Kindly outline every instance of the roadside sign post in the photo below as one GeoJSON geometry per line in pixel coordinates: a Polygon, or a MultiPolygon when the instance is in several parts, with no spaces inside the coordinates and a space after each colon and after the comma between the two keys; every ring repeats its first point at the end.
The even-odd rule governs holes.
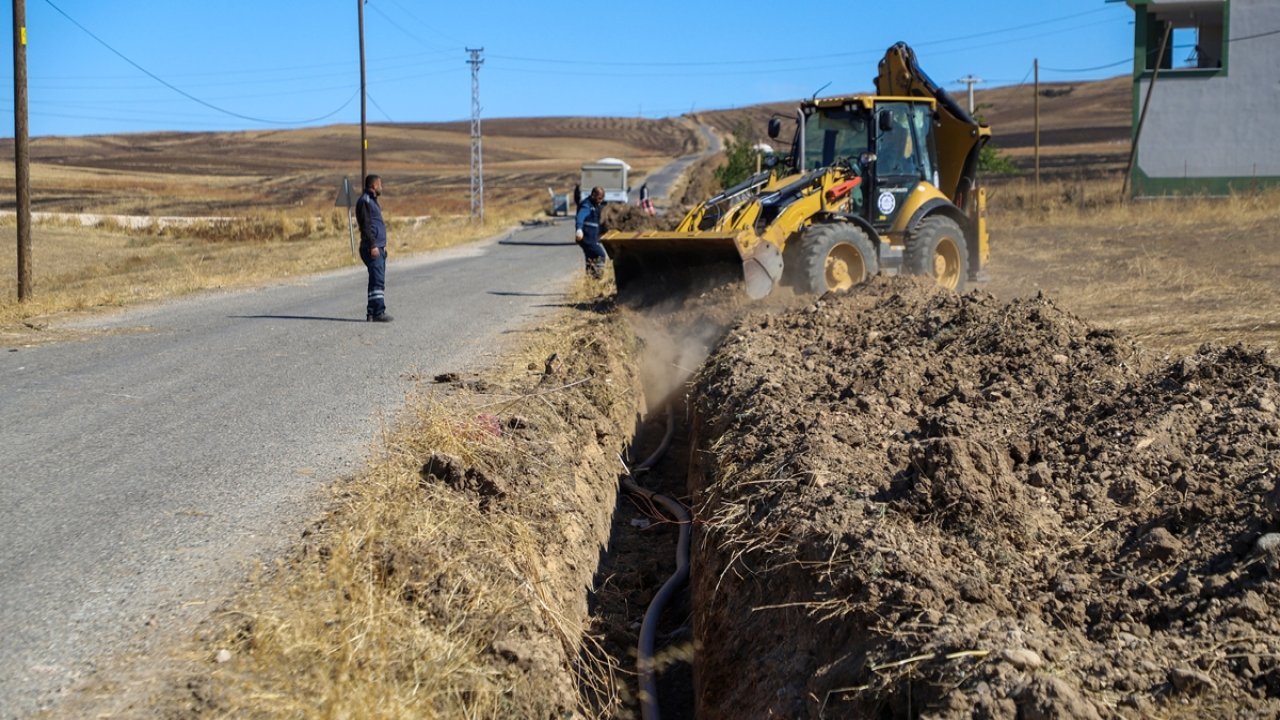
{"type": "Polygon", "coordinates": [[[352,196],[351,185],[348,178],[344,176],[337,195],[335,206],[341,207],[345,206],[347,210],[348,226],[350,236],[351,250],[352,257],[356,257],[356,247],[352,219],[352,215],[354,203],[352,196]]]}

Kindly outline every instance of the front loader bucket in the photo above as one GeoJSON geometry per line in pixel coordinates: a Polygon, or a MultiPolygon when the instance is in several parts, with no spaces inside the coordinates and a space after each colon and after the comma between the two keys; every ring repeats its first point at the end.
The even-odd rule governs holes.
{"type": "Polygon", "coordinates": [[[609,232],[601,241],[613,261],[619,298],[644,301],[648,298],[661,299],[676,289],[701,290],[729,282],[742,282],[748,295],[757,299],[766,296],[781,276],[782,256],[772,244],[758,239],[750,231],[730,232],[644,232],[609,232]]]}

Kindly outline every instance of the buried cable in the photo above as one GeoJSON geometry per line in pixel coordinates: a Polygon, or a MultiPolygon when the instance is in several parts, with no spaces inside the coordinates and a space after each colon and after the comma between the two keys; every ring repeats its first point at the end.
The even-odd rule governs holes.
{"type": "Polygon", "coordinates": [[[674,434],[675,426],[674,413],[669,404],[666,409],[667,415],[667,427],[663,438],[657,449],[646,459],[623,477],[621,483],[625,490],[661,505],[676,518],[680,530],[676,554],[676,569],[655,595],[647,609],[642,623],[638,645],[638,660],[640,699],[643,720],[655,720],[659,719],[654,661],[654,649],[657,626],[663,610],[671,597],[688,579],[689,569],[689,551],[691,516],[683,504],[671,498],[643,487],[635,482],[634,477],[638,473],[650,470],[666,451],[674,434]]]}

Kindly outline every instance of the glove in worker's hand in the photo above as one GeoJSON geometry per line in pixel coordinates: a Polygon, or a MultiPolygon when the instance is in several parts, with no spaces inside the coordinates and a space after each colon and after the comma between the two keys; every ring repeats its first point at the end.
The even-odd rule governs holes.
{"type": "Polygon", "coordinates": [[[575,234],[575,240],[581,243],[584,238],[583,231],[578,229],[575,234]]]}

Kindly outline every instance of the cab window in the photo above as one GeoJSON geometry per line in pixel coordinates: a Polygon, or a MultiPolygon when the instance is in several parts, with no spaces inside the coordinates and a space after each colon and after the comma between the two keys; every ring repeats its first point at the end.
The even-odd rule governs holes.
{"type": "Polygon", "coordinates": [[[855,160],[868,146],[866,113],[836,108],[815,110],[805,120],[805,168],[829,167],[841,160],[855,160]]]}
{"type": "Polygon", "coordinates": [[[933,120],[931,108],[927,104],[903,103],[894,102],[877,104],[878,131],[876,135],[875,150],[877,157],[877,174],[881,177],[934,181],[936,162],[933,156],[933,149],[929,143],[931,124],[933,120]]]}

